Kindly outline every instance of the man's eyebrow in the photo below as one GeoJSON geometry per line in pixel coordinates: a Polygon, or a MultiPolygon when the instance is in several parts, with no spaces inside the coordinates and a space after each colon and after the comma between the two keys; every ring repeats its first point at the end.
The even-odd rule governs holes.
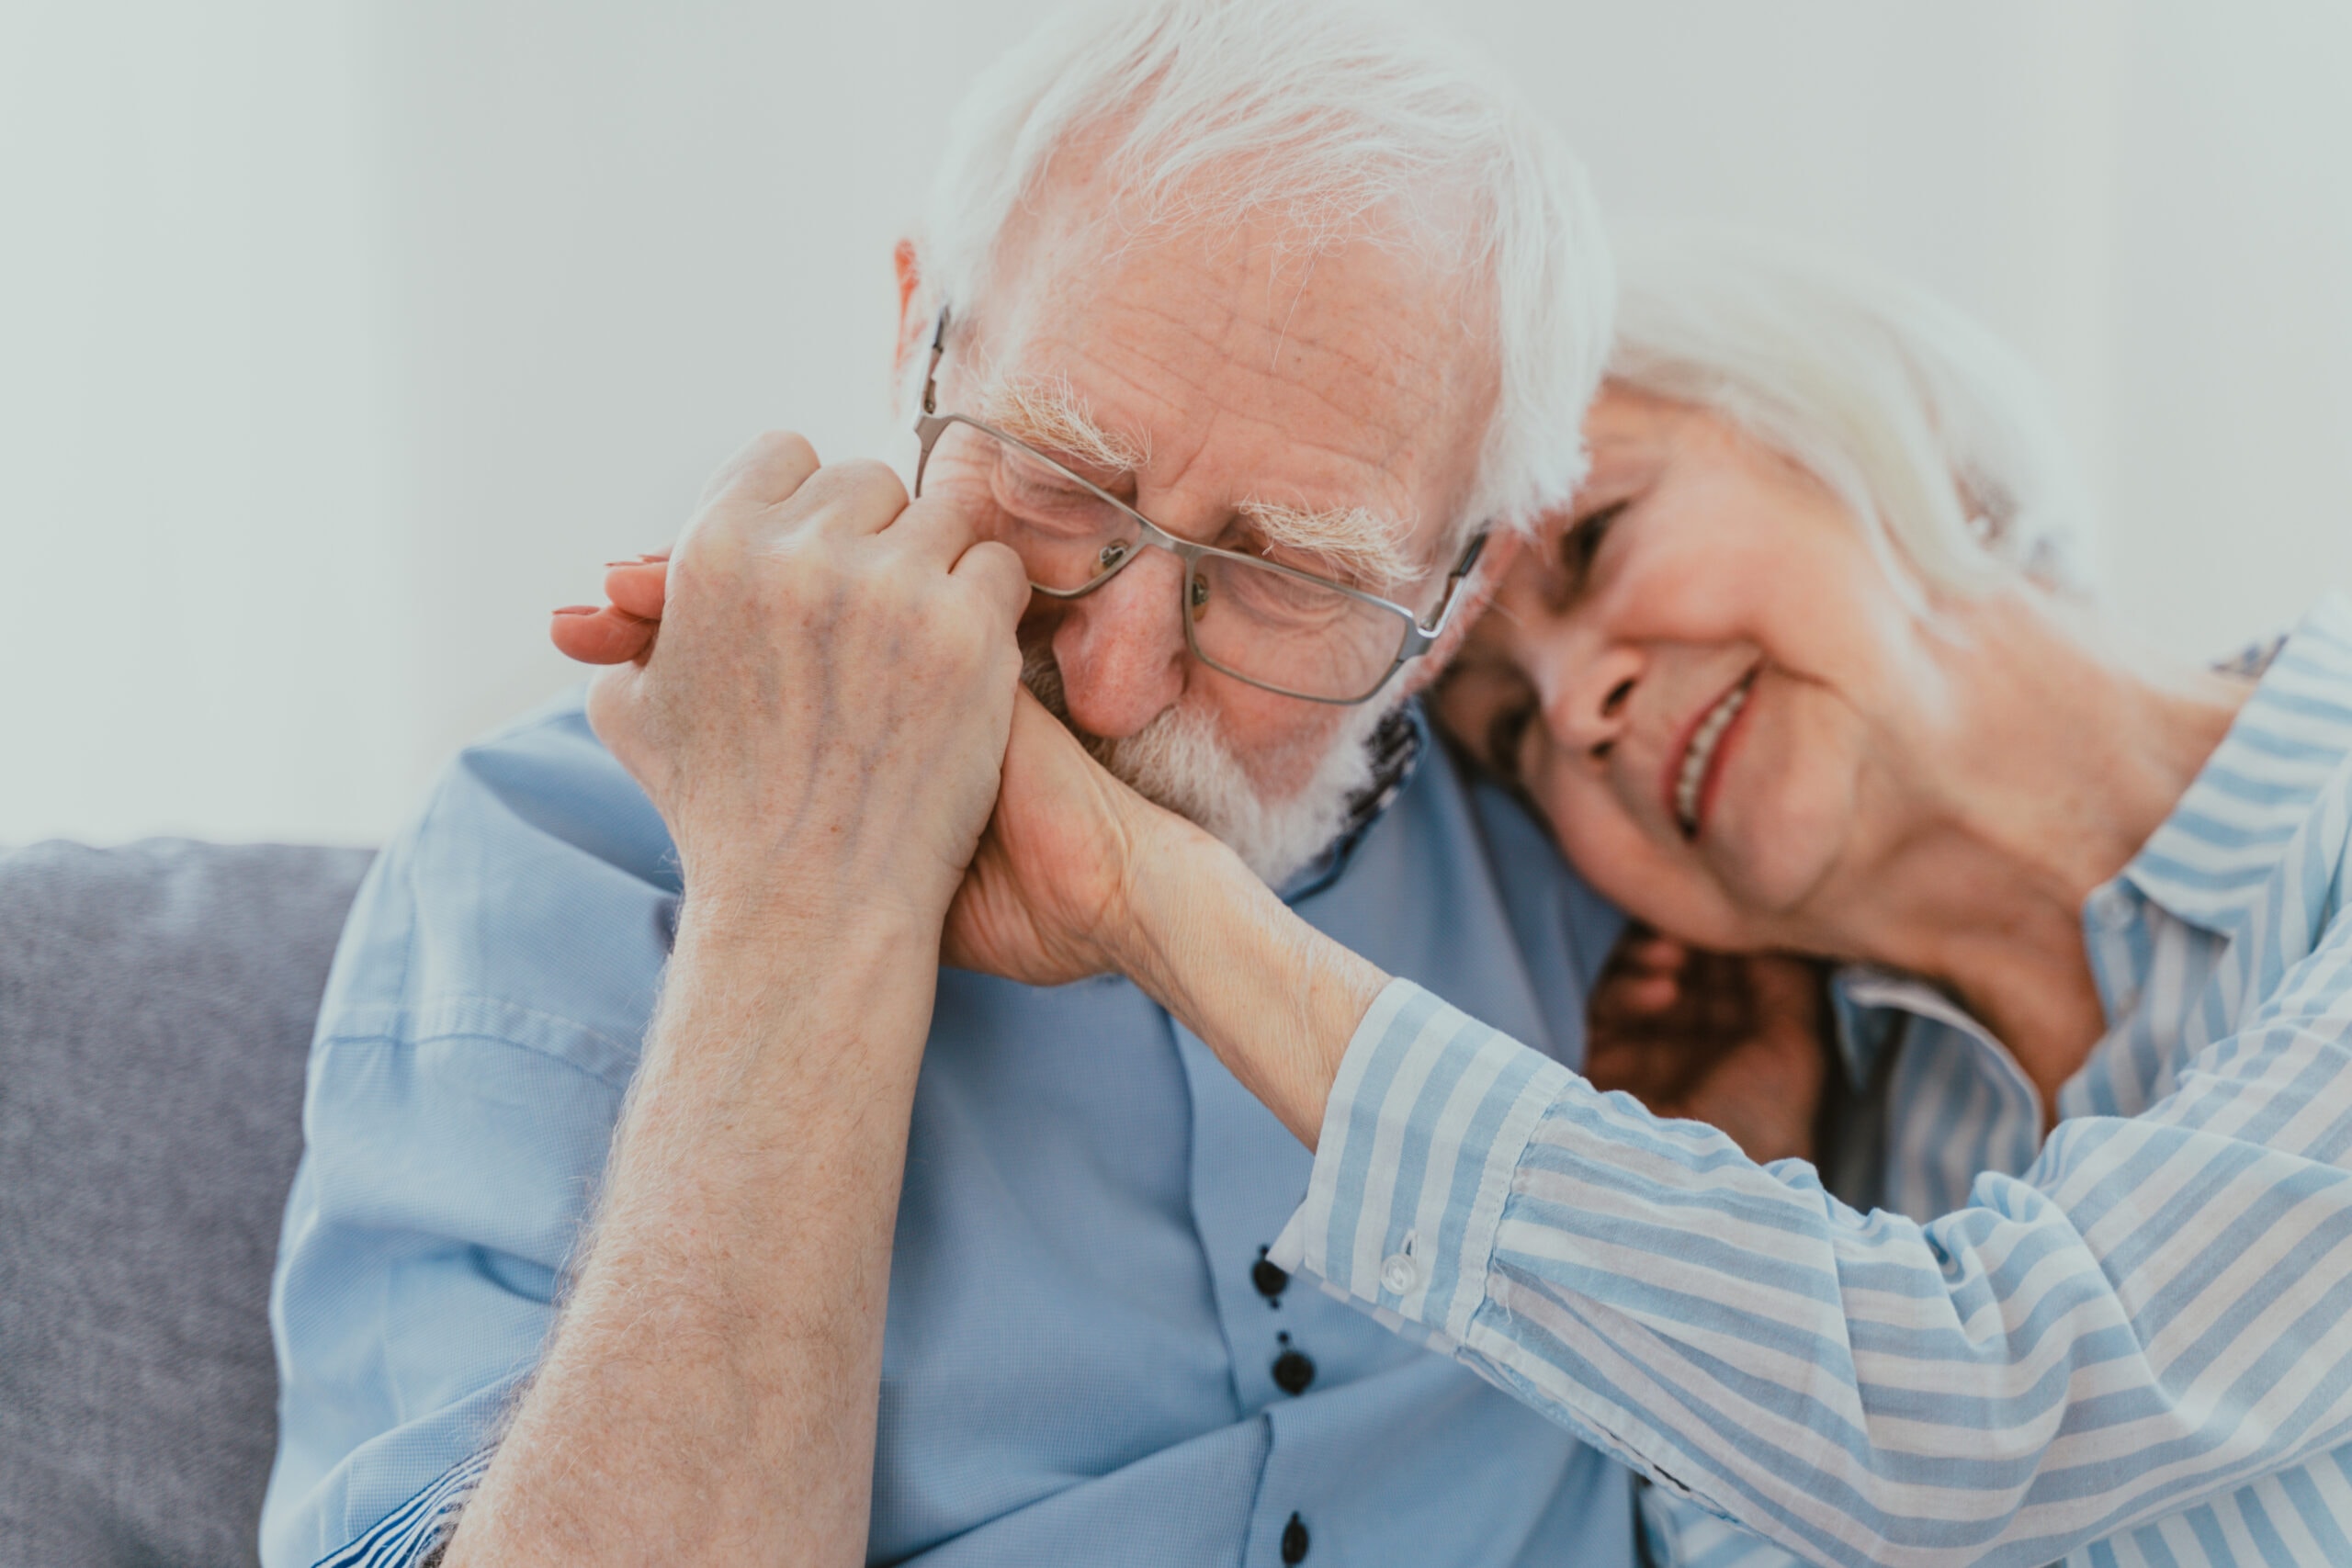
{"type": "Polygon", "coordinates": [[[1314,509],[1253,500],[1236,509],[1249,521],[1261,547],[1307,556],[1306,570],[1329,572],[1380,592],[1415,581],[1425,570],[1405,545],[1413,533],[1409,525],[1362,506],[1314,509]]]}
{"type": "MultiPolygon", "coordinates": [[[[1295,564],[1384,592],[1418,580],[1424,569],[1404,545],[1413,533],[1409,525],[1363,506],[1320,509],[1250,500],[1237,506],[1260,547],[1308,558],[1295,564]]],[[[1008,378],[994,384],[979,400],[984,420],[1006,433],[1084,468],[1120,473],[1138,472],[1148,464],[1148,443],[1102,427],[1064,378],[1008,378]]]]}
{"type": "Polygon", "coordinates": [[[1149,455],[1148,443],[1102,426],[1064,378],[1012,378],[994,384],[981,399],[982,418],[1004,432],[1058,457],[1073,459],[1081,467],[1115,472],[1132,472],[1146,467],[1149,455]]]}

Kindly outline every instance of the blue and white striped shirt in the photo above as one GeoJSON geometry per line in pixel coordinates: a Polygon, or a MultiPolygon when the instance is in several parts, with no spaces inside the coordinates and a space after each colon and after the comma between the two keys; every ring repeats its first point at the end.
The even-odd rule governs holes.
{"type": "Polygon", "coordinates": [[[2056,1129],[2044,1141],[2036,1091],[1996,1041],[1935,993],[1883,976],[1845,976],[1854,1051],[1894,1048],[1883,1188],[1891,1212],[1855,1213],[1800,1161],[1758,1168],[1711,1127],[1657,1119],[1400,980],[1382,994],[1352,1040],[1330,1100],[1306,1198],[1272,1251],[1407,1334],[1429,1339],[1650,1478],[1652,1540],[1682,1563],[1777,1557],[1725,1518],[1808,1559],[1842,1563],[2352,1563],[2352,604],[2331,597],[2290,637],[2188,795],[2122,873],[2086,901],[2084,929],[2110,1029],[2060,1094],[2056,1129]]]}

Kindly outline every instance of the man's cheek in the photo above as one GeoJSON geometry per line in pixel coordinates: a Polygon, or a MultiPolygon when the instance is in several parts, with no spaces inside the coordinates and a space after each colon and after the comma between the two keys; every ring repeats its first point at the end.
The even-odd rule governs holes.
{"type": "Polygon", "coordinates": [[[1219,676],[1202,695],[1208,698],[1218,733],[1258,790],[1270,799],[1285,799],[1311,780],[1334,740],[1340,716],[1350,710],[1280,697],[1219,676]]]}

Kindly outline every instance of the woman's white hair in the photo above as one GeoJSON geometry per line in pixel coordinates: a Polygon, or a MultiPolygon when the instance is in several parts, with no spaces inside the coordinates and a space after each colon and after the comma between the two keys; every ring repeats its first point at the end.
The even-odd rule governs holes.
{"type": "Polygon", "coordinates": [[[1493,335],[1498,395],[1464,525],[1488,520],[1521,525],[1566,501],[1583,475],[1584,449],[1558,434],[1579,429],[1606,354],[1613,286],[1608,253],[1581,169],[1559,137],[1491,66],[1416,13],[1361,0],[1096,0],[1051,19],[978,77],[953,117],[927,209],[922,251],[925,297],[967,312],[984,304],[1007,230],[1035,204],[1057,157],[1086,142],[1087,173],[1109,182],[1103,208],[1124,225],[1167,223],[1213,228],[1248,211],[1280,210],[1305,248],[1363,238],[1423,244],[1436,276],[1467,268],[1469,318],[1493,335]]]}
{"type": "Polygon", "coordinates": [[[1851,261],[1741,231],[1679,226],[1622,229],[1617,236],[1622,282],[1611,381],[1718,413],[1813,473],[1849,508],[1882,550],[1910,570],[1896,581],[1968,595],[2020,574],[2063,595],[2090,596],[2083,553],[2090,521],[2089,503],[2037,378],[2018,355],[1967,316],[1931,295],[1851,261]]]}

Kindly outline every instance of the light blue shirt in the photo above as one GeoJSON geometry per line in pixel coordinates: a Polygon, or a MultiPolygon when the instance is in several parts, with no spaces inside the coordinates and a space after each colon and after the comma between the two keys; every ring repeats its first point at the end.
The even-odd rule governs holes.
{"type": "Polygon", "coordinates": [[[1351,1041],[1329,1107],[1307,1198],[1273,1251],[1416,1340],[1445,1349],[1645,1474],[1644,1514],[1659,1557],[1687,1565],[1787,1561],[1777,1546],[1835,1563],[2352,1564],[2352,603],[2324,600],[2282,646],[2215,753],[2158,832],[2086,905],[2083,928],[2109,1030],[2058,1095],[2056,1129],[2043,1139],[2041,1099],[2012,1056],[1969,1016],[1928,988],[1888,976],[1843,976],[1850,1066],[1889,1083],[1879,1210],[1861,1214],[1826,1193],[1810,1165],[1756,1166],[1713,1129],[1658,1119],[1408,980],[1388,987],[1351,1041]]]}
{"type": "MultiPolygon", "coordinates": [[[[1309,1565],[1629,1564],[1634,1549],[1631,1477],[1568,1431],[1302,1282],[1266,1296],[1257,1266],[1306,1186],[1310,1156],[1199,1043],[1121,979],[1043,990],[944,971],[913,1111],[887,1322],[869,1551],[876,1562],[1277,1565],[1301,1546],[1309,1565]]],[[[562,1265],[579,1239],[668,954],[680,884],[662,823],[567,700],[462,755],[368,876],[338,953],[310,1067],[303,1160],[289,1203],[271,1307],[283,1382],[280,1444],[262,1524],[266,1564],[415,1562],[476,1478],[501,1409],[540,1354],[562,1265]]],[[[1385,811],[1293,891],[1301,915],[1388,968],[1441,990],[1541,1051],[1578,1059],[1583,991],[1618,926],[1519,810],[1430,750],[1385,811]]]]}

